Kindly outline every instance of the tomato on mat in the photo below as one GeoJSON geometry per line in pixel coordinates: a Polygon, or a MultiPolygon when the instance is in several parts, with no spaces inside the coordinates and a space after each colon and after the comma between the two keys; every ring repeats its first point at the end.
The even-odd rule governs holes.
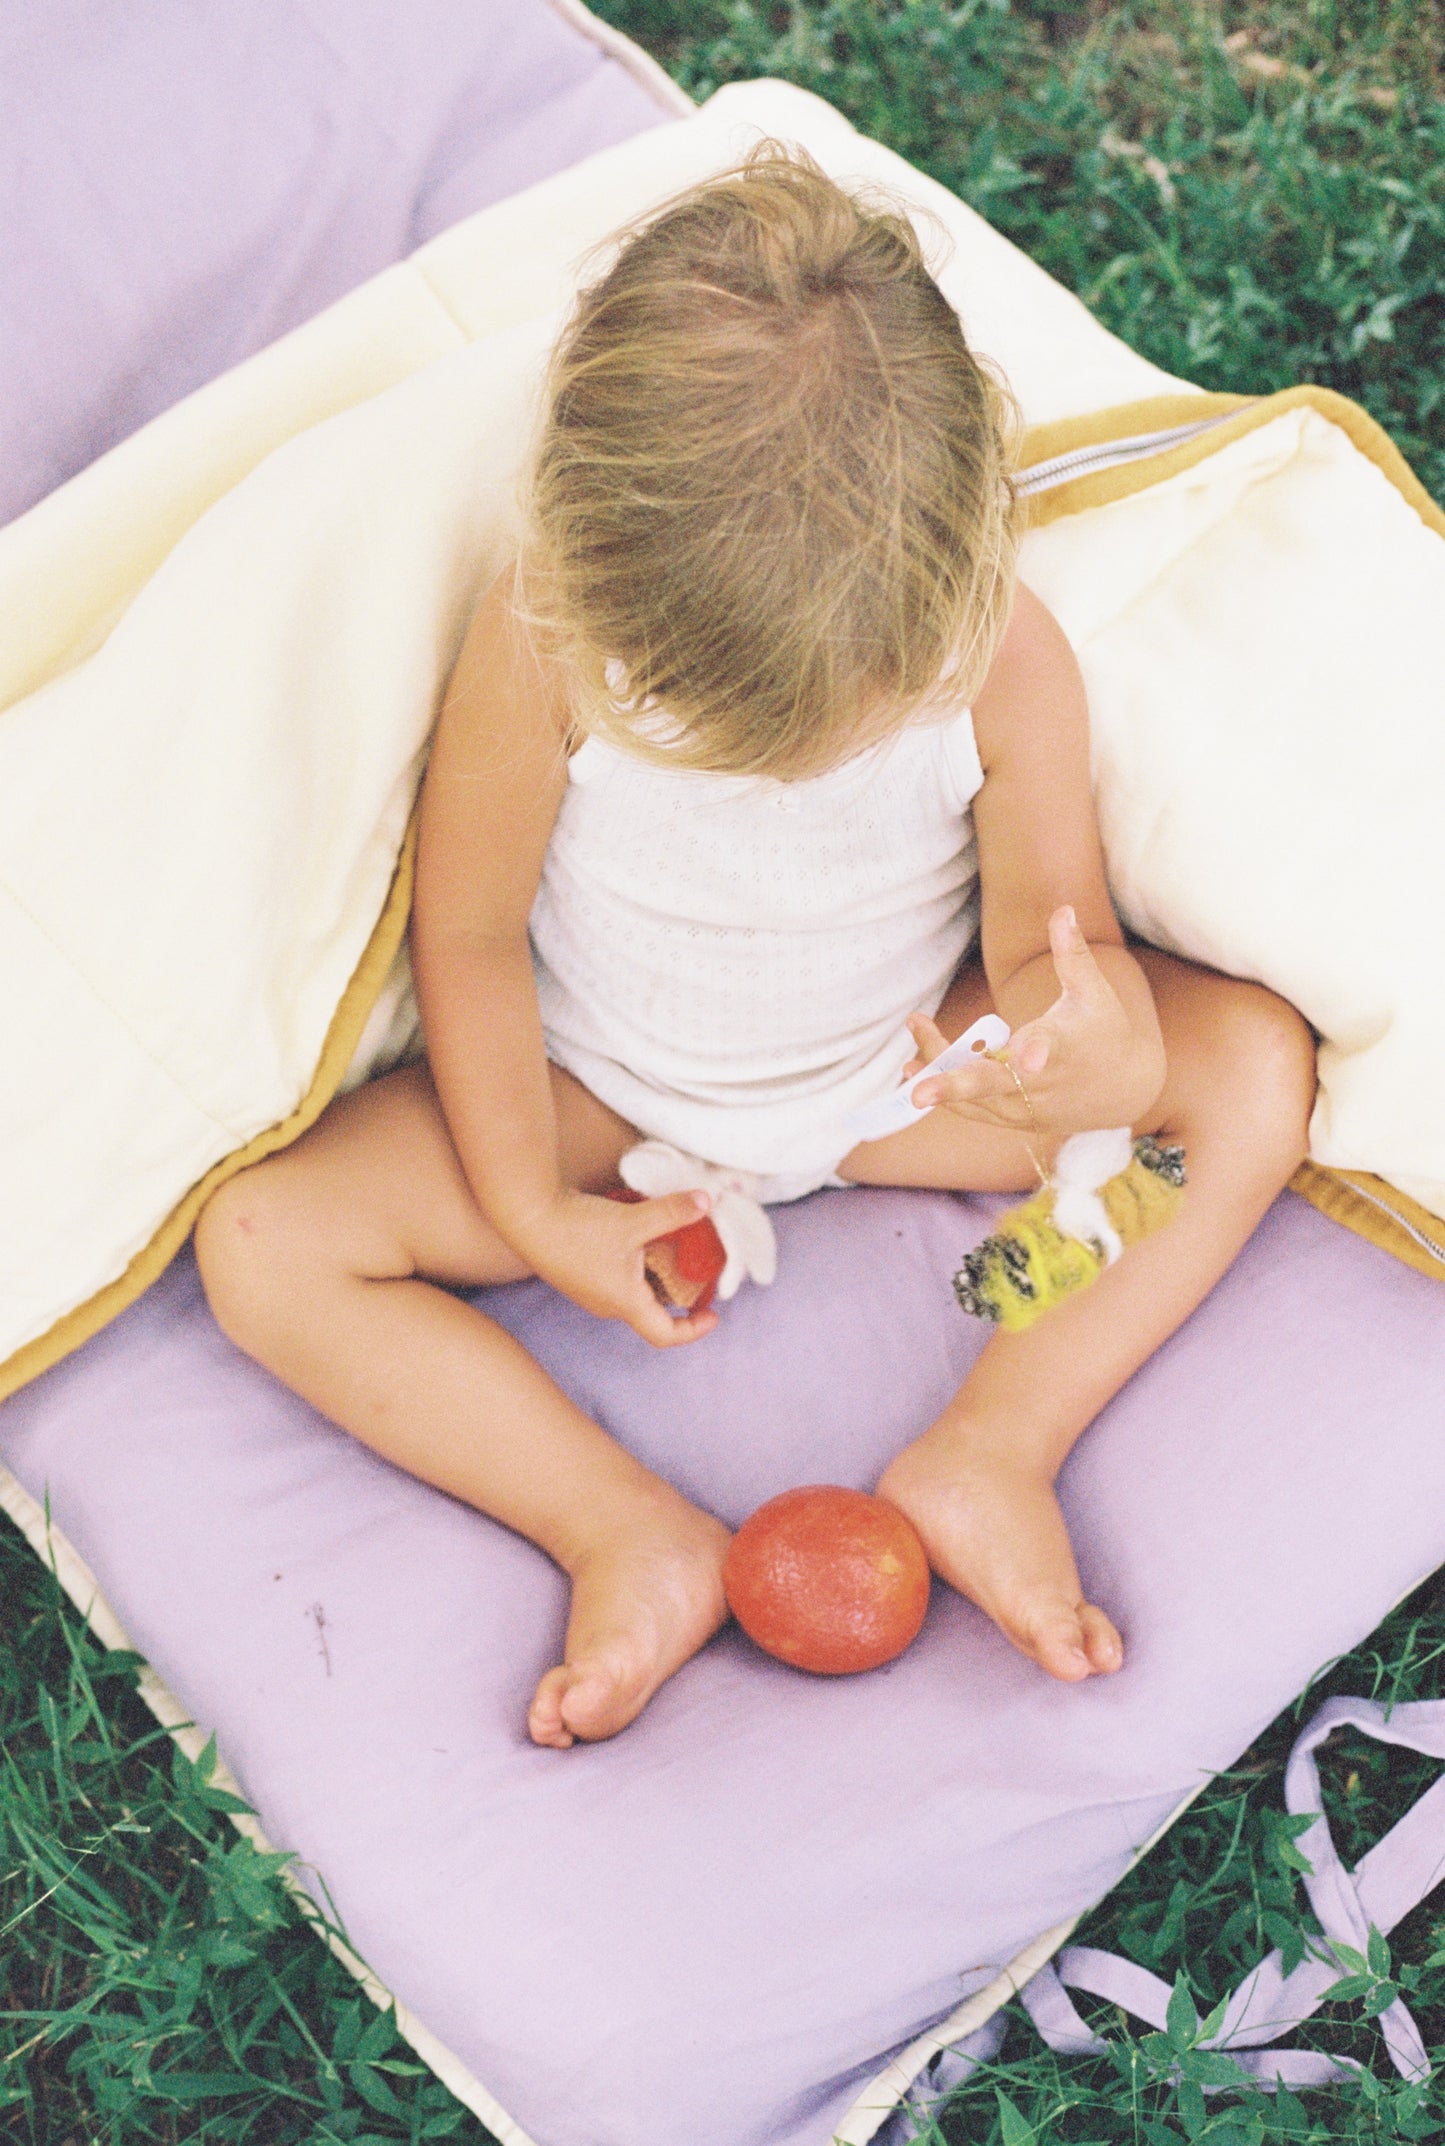
{"type": "Polygon", "coordinates": [[[807,1486],[783,1493],[758,1508],[733,1538],[724,1569],[725,1592],[734,1617],[756,1644],[789,1665],[823,1674],[849,1674],[877,1667],[901,1654],[920,1630],[929,1601],[930,1573],[923,1545],[908,1519],[892,1504],[858,1491],[834,1486],[807,1486]]]}

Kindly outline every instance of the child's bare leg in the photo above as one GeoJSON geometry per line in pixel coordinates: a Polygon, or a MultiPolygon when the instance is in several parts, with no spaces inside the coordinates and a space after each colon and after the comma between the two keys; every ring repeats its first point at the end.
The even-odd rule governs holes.
{"type": "MultiPolygon", "coordinates": [[[[573,1595],[563,1663],[542,1678],[528,1719],[534,1740],[557,1747],[618,1732],[725,1618],[720,1572],[728,1531],[639,1464],[576,1407],[505,1330],[436,1283],[470,1287],[522,1278],[525,1268],[480,1213],[461,1170],[426,1067],[415,1065],[341,1099],[292,1147],[230,1180],[209,1203],[196,1230],[197,1255],[213,1311],[229,1336],[332,1419],[399,1466],[498,1519],[540,1545],[572,1579],[573,1595]]],[[[598,1191],[614,1181],[617,1161],[636,1135],[568,1076],[554,1072],[562,1168],[572,1184],[598,1191]]]]}
{"type": "MultiPolygon", "coordinates": [[[[1052,1482],[1080,1433],[1126,1380],[1193,1310],[1229,1265],[1304,1154],[1315,1081],[1313,1039],[1295,1010],[1265,991],[1147,950],[1136,950],[1154,991],[1168,1054],[1168,1082],[1149,1130],[1187,1147],[1188,1193],[1176,1220],[1129,1250],[1093,1284],[1023,1332],[995,1334],[954,1400],[934,1425],[890,1465],[878,1488],[915,1520],[937,1571],[987,1612],[1014,1643],[1057,1677],[1075,1679],[1120,1666],[1123,1645],[1104,1611],[1084,1601],[1052,1482]]],[[[917,1127],[853,1151],[841,1173],[862,1182],[1026,1190],[1035,1179],[1019,1138],[937,1110],[917,1127]]],[[[975,967],[962,976],[939,1023],[951,1037],[989,1007],[987,987],[975,967]]]]}

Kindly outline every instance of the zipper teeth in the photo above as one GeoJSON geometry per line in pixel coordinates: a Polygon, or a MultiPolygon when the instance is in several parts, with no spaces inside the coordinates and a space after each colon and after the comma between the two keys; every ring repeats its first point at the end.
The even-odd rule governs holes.
{"type": "Polygon", "coordinates": [[[1068,451],[1027,468],[1021,473],[1017,488],[1021,497],[1057,487],[1080,474],[1092,473],[1145,457],[1195,437],[1237,416],[1238,409],[1150,433],[1129,437],[1068,451]]]}
{"type": "Polygon", "coordinates": [[[1386,1202],[1357,1184],[1350,1184],[1349,1189],[1386,1216],[1418,1245],[1445,1266],[1445,1248],[1410,1223],[1386,1202]]]}

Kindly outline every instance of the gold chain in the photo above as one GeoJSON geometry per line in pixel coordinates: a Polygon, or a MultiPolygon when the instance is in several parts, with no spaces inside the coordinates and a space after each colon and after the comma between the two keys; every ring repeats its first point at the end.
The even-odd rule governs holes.
{"type": "Polygon", "coordinates": [[[987,1053],[1008,1071],[1026,1110],[1033,1137],[1033,1142],[1025,1135],[1021,1135],[1030,1160],[1035,1170],[1041,1187],[1045,1187],[1050,1183],[1049,1174],[1044,1168],[1033,1143],[1042,1137],[1032,1101],[1019,1074],[1004,1049],[987,1053]]]}

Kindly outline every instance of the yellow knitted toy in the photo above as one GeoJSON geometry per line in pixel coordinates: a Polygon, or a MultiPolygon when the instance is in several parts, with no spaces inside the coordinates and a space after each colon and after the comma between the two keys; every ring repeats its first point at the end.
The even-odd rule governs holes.
{"type": "Polygon", "coordinates": [[[953,1282],[962,1309],[1014,1331],[1028,1328],[1039,1316],[1097,1278],[1126,1248],[1166,1224],[1177,1210],[1186,1180],[1184,1150],[1143,1137],[1137,1140],[1127,1128],[1074,1135],[1061,1145],[1052,1174],[1035,1196],[1002,1217],[998,1229],[967,1255],[953,1282]]]}

